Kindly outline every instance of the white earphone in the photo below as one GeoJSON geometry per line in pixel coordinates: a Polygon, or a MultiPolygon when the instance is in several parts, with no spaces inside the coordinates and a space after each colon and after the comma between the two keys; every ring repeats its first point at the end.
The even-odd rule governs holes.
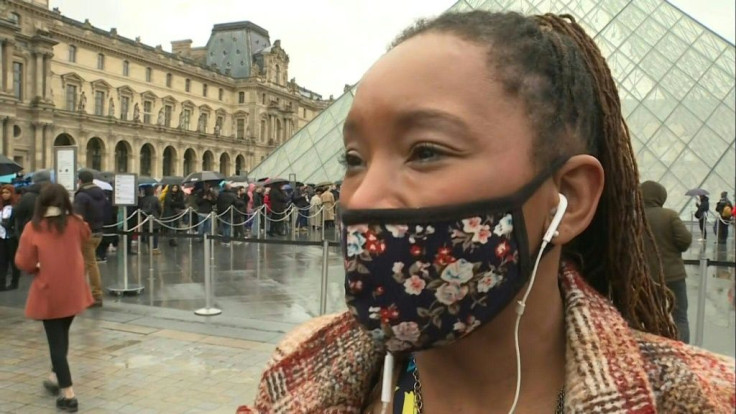
{"type": "Polygon", "coordinates": [[[517,315],[514,333],[516,358],[517,364],[517,380],[515,396],[508,414],[513,414],[518,403],[521,387],[521,358],[519,342],[519,329],[521,317],[523,316],[527,299],[535,282],[539,263],[546,247],[558,233],[557,230],[568,207],[568,203],[566,198],[563,194],[559,194],[559,200],[558,205],[551,222],[543,237],[541,246],[537,256],[527,289],[521,300],[517,302],[516,311],[517,315]]]}

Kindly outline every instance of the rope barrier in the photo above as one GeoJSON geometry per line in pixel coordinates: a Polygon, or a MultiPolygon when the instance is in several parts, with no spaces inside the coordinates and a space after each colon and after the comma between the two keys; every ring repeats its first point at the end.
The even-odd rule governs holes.
{"type": "Polygon", "coordinates": [[[136,216],[137,212],[134,211],[130,216],[126,218],[121,221],[114,224],[107,225],[103,225],[103,228],[113,228],[123,224],[127,221],[136,216]]]}

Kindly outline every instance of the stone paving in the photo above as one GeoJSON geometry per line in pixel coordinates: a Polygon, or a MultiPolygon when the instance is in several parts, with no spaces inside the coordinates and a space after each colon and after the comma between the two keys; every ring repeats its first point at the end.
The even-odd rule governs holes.
{"type": "MultiPolygon", "coordinates": [[[[75,319],[71,329],[69,359],[75,390],[80,402],[80,413],[234,413],[237,406],[253,400],[262,369],[274,348],[274,344],[200,334],[185,331],[106,321],[94,318],[96,310],[90,310],[84,315],[75,319]]],[[[0,306],[0,318],[3,332],[0,340],[0,413],[56,413],[54,398],[45,392],[41,383],[48,374],[50,364],[47,344],[41,323],[25,319],[21,309],[0,306]]]]}

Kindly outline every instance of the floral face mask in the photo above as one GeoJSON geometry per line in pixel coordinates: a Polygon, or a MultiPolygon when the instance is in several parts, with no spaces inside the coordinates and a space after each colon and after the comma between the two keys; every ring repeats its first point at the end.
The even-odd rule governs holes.
{"type": "Polygon", "coordinates": [[[342,238],[346,272],[345,286],[347,306],[357,321],[391,352],[416,351],[444,345],[463,337],[494,318],[515,298],[528,279],[533,265],[522,210],[523,204],[563,162],[557,162],[513,195],[500,199],[450,206],[414,209],[346,210],[342,212],[343,231],[342,238]]]}

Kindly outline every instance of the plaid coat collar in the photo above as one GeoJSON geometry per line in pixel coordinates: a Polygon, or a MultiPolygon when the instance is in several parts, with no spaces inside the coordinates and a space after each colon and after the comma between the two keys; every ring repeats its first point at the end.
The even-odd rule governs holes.
{"type": "MultiPolygon", "coordinates": [[[[566,390],[565,413],[641,414],[661,412],[672,413],[733,413],[736,406],[734,394],[734,360],[664,338],[632,330],[611,303],[586,283],[574,267],[566,265],[560,275],[565,305],[566,338],[566,390]]],[[[254,408],[240,407],[237,413],[361,413],[367,405],[369,396],[379,378],[383,353],[348,313],[314,319],[297,328],[278,346],[262,377],[254,408]]]]}

